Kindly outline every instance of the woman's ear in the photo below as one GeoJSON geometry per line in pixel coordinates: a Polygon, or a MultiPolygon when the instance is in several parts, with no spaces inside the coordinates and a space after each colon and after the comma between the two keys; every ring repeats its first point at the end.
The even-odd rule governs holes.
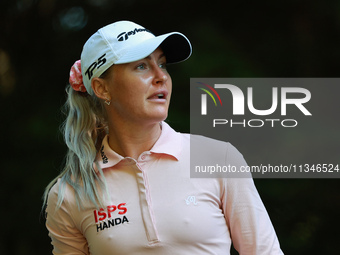
{"type": "Polygon", "coordinates": [[[93,78],[91,82],[91,86],[93,90],[97,97],[105,101],[111,101],[111,97],[108,88],[108,84],[104,79],[95,77],[96,78],[93,78]]]}

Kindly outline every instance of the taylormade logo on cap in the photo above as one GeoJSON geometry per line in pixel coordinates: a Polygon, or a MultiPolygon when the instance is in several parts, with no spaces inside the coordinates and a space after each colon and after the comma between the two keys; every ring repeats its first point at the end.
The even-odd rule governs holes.
{"type": "Polygon", "coordinates": [[[134,35],[139,32],[147,32],[151,33],[152,32],[147,29],[143,28],[144,29],[140,28],[136,28],[133,30],[128,32],[124,32],[120,33],[117,37],[117,40],[120,41],[128,40],[130,35],[134,35]]]}

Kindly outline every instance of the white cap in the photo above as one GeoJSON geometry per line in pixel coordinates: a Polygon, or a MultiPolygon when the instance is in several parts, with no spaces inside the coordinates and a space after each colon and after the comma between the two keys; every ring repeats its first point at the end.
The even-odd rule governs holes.
{"type": "Polygon", "coordinates": [[[158,36],[153,35],[150,31],[135,23],[128,21],[118,21],[100,29],[88,39],[83,48],[81,56],[81,65],[83,80],[86,90],[90,93],[92,92],[91,81],[92,77],[98,77],[113,64],[120,64],[133,62],[144,58],[148,56],[161,45],[163,51],[167,59],[167,63],[174,63],[183,61],[190,57],[192,50],[190,42],[183,34],[176,32],[169,33],[158,36]]]}

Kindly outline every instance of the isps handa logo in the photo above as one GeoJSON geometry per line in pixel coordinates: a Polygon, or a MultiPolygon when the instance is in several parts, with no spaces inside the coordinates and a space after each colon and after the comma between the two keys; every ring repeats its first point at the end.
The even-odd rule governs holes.
{"type": "MultiPolygon", "coordinates": [[[[267,126],[274,127],[278,126],[287,127],[296,127],[298,124],[298,119],[291,116],[312,116],[311,112],[307,109],[307,104],[311,99],[311,92],[307,89],[303,87],[284,86],[280,87],[276,86],[266,86],[265,91],[261,91],[261,86],[244,86],[244,81],[241,89],[238,85],[227,83],[223,83],[219,81],[212,83],[196,81],[195,87],[201,92],[200,97],[200,115],[203,121],[206,116],[213,116],[211,125],[214,127],[221,125],[227,125],[231,127],[245,127],[258,128],[267,126]],[[270,102],[270,105],[267,104],[265,108],[258,107],[263,101],[270,102]],[[294,115],[290,114],[294,111],[294,115]],[[233,116],[230,118],[230,113],[233,116]]],[[[260,82],[257,79],[255,84],[260,82]]]]}
{"type": "Polygon", "coordinates": [[[127,210],[126,203],[121,203],[117,205],[110,205],[105,208],[101,208],[100,210],[94,210],[94,217],[97,228],[97,232],[119,225],[129,221],[125,214],[126,214],[127,210]]]}

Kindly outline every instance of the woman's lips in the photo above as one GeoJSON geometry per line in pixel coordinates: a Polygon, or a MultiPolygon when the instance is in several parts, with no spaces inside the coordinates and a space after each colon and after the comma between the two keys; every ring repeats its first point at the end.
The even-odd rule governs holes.
{"type": "Polygon", "coordinates": [[[154,93],[149,97],[147,99],[151,101],[160,102],[166,102],[167,96],[167,91],[158,91],[154,93]]]}

